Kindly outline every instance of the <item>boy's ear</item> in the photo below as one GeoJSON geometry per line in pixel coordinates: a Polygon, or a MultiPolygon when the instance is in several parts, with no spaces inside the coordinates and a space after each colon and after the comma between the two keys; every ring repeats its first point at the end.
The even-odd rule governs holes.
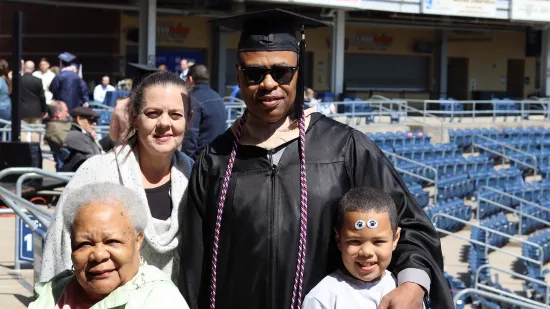
{"type": "Polygon", "coordinates": [[[401,229],[402,228],[398,227],[395,233],[393,243],[393,247],[392,251],[395,250],[397,245],[400,238],[400,233],[401,229]]]}
{"type": "Polygon", "coordinates": [[[335,228],[333,228],[333,229],[335,233],[335,240],[338,248],[341,252],[340,241],[340,237],[337,229],[335,228]]]}

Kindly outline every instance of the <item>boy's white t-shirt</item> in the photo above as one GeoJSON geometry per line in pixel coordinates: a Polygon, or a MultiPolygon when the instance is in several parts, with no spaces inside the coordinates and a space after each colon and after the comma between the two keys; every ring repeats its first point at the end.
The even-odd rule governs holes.
{"type": "Polygon", "coordinates": [[[385,274],[382,279],[370,282],[364,282],[346,275],[342,271],[337,270],[324,278],[321,282],[312,289],[304,299],[302,309],[376,309],[383,297],[396,288],[396,282],[389,271],[385,269],[385,274]]]}

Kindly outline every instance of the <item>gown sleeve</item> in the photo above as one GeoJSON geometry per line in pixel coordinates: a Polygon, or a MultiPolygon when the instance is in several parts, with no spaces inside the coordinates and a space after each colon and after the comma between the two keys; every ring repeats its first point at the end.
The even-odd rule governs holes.
{"type": "Polygon", "coordinates": [[[432,287],[439,287],[429,290],[432,304],[437,303],[442,304],[433,308],[445,308],[452,303],[449,288],[440,288],[448,286],[443,276],[443,258],[438,234],[431,222],[417,203],[392,165],[379,148],[361,132],[354,131],[350,137],[345,154],[348,173],[352,187],[368,186],[379,188],[391,195],[395,202],[399,218],[398,225],[401,229],[401,238],[392,256],[392,260],[389,269],[396,274],[408,269],[417,269],[425,272],[429,275],[432,287]]]}
{"type": "Polygon", "coordinates": [[[186,204],[182,205],[183,209],[182,220],[182,239],[180,259],[180,276],[178,282],[180,291],[191,309],[198,309],[198,296],[201,285],[201,281],[203,266],[203,253],[204,249],[203,242],[203,220],[205,213],[205,204],[207,188],[206,183],[207,168],[205,162],[205,154],[209,151],[205,150],[198,158],[193,168],[188,188],[188,199],[186,204]]]}

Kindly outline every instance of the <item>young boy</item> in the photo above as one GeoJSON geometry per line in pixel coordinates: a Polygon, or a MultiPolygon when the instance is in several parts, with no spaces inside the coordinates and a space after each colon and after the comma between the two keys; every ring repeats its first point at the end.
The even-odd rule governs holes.
{"type": "Polygon", "coordinates": [[[392,198],[380,190],[368,187],[351,189],[340,201],[335,226],[337,247],[341,252],[344,268],[336,271],[324,278],[304,299],[303,309],[376,309],[384,295],[396,288],[396,282],[387,268],[391,260],[393,250],[396,248],[400,235],[400,229],[397,225],[398,219],[396,207],[392,198]]]}

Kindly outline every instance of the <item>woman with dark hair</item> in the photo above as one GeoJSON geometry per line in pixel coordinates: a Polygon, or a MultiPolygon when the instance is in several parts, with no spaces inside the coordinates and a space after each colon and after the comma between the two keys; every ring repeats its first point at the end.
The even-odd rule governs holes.
{"type": "Polygon", "coordinates": [[[192,114],[188,97],[188,90],[184,82],[171,72],[159,72],[146,77],[135,90],[131,96],[127,111],[130,126],[124,138],[115,149],[104,155],[98,155],[89,159],[81,166],[65,189],[58,203],[53,221],[48,231],[42,262],[40,281],[47,281],[57,274],[71,267],[71,258],[70,235],[64,231],[62,214],[67,194],[87,184],[99,182],[117,183],[134,190],[141,200],[147,205],[148,224],[144,234],[146,240],[140,252],[146,262],[161,269],[173,278],[177,278],[179,263],[179,224],[178,216],[180,204],[186,194],[188,180],[194,162],[190,158],[178,151],[183,141],[185,132],[191,122],[192,114]]]}
{"type": "Polygon", "coordinates": [[[3,59],[0,59],[0,119],[9,120],[11,119],[11,101],[10,97],[11,93],[11,81],[8,77],[9,70],[9,66],[7,61],[3,59]]]}

